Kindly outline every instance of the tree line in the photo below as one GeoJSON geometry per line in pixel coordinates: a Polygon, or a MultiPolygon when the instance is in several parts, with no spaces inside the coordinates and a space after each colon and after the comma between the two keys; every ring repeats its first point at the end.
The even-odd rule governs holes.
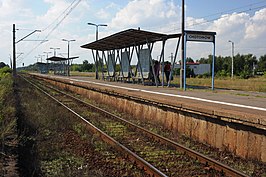
{"type": "MultiPolygon", "coordinates": [[[[266,76],[266,54],[258,58],[252,54],[248,54],[244,55],[236,54],[233,59],[234,69],[234,76],[238,76],[241,78],[248,78],[255,75],[261,75],[265,74],[266,76]]],[[[232,57],[228,56],[222,57],[224,56],[217,56],[215,59],[215,76],[220,77],[229,77],[231,76],[232,66],[232,57]]],[[[72,71],[87,72],[94,72],[95,70],[95,64],[91,63],[90,63],[86,60],[84,60],[82,64],[74,64],[70,67],[72,71]]],[[[208,64],[212,65],[212,55],[209,55],[208,58],[201,58],[198,60],[196,60],[197,63],[204,64],[208,64]]],[[[194,72],[191,69],[187,68],[187,72],[185,72],[189,75],[194,72]]],[[[194,62],[193,58],[187,58],[187,62],[194,62]]],[[[206,73],[205,76],[209,76],[212,74],[210,73],[206,73]]],[[[117,71],[119,71],[119,66],[116,67],[117,71]]],[[[179,74],[178,70],[173,73],[179,74]]],[[[101,66],[100,62],[98,66],[101,66]]],[[[101,71],[101,69],[98,70],[101,71]]]]}
{"type": "MultiPolygon", "coordinates": [[[[266,75],[266,54],[258,58],[252,54],[249,54],[243,55],[238,54],[233,57],[234,63],[234,76],[238,76],[241,78],[247,78],[251,77],[255,75],[266,75]]],[[[222,57],[224,56],[216,56],[215,59],[215,76],[218,77],[230,77],[231,75],[232,57],[228,56],[222,57]]],[[[95,72],[95,64],[93,63],[89,63],[88,60],[84,60],[82,64],[72,64],[71,67],[71,71],[88,72],[95,72]]],[[[201,58],[195,62],[197,62],[201,64],[208,64],[212,65],[212,55],[209,55],[208,58],[201,58]]],[[[37,71],[36,63],[27,67],[23,67],[24,70],[33,70],[37,71]]],[[[188,76],[194,75],[193,74],[193,70],[189,68],[187,68],[187,72],[188,76]]],[[[193,58],[187,58],[187,62],[194,62],[193,58]]],[[[116,64],[116,71],[120,71],[120,66],[116,64]]],[[[98,69],[100,72],[101,70],[100,66],[102,66],[102,63],[98,63],[99,68],[98,69]]],[[[0,66],[1,67],[7,66],[2,62],[1,61],[0,66]]],[[[179,70],[174,70],[174,74],[179,74],[179,70]]],[[[206,73],[205,76],[207,77],[211,75],[211,73],[206,73]]],[[[105,71],[107,68],[105,64],[104,69],[105,71]]]]}
{"type": "MultiPolygon", "coordinates": [[[[258,60],[253,54],[249,54],[243,55],[238,54],[233,57],[233,64],[234,74],[235,76],[239,76],[241,78],[248,78],[255,75],[261,75],[266,74],[266,55],[260,56],[258,60]]],[[[226,77],[231,75],[232,65],[232,57],[226,56],[227,57],[217,56],[215,59],[215,75],[217,76],[226,77]]],[[[200,58],[202,59],[195,61],[203,64],[211,64],[212,66],[212,55],[209,55],[208,58],[200,58]]]]}

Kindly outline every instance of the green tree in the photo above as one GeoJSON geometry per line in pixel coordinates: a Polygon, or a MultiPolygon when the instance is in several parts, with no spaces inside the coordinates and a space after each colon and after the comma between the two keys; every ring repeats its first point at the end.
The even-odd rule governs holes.
{"type": "Polygon", "coordinates": [[[265,55],[260,57],[258,63],[257,62],[258,67],[257,70],[262,72],[266,72],[266,53],[265,55]]]}
{"type": "Polygon", "coordinates": [[[186,60],[186,62],[194,63],[194,60],[190,57],[189,56],[186,60]]]}
{"type": "Polygon", "coordinates": [[[91,64],[87,61],[89,60],[84,60],[82,66],[81,67],[81,71],[86,72],[84,71],[91,72],[92,72],[94,67],[94,64],[91,64]]]}
{"type": "Polygon", "coordinates": [[[0,68],[2,68],[6,66],[7,66],[4,62],[0,62],[0,68]]]}

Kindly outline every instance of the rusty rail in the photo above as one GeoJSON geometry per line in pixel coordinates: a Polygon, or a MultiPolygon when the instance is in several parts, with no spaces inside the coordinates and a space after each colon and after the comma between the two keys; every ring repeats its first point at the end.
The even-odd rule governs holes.
{"type": "MultiPolygon", "coordinates": [[[[240,177],[245,177],[249,176],[245,174],[230,167],[229,166],[219,162],[204,155],[200,153],[186,147],[182,145],[171,140],[154,133],[143,128],[130,122],[119,117],[107,111],[86,102],[69,94],[63,92],[57,89],[50,87],[50,88],[55,90],[60,93],[68,96],[69,97],[86,105],[109,117],[114,118],[125,123],[126,123],[132,127],[144,132],[150,137],[155,139],[163,143],[167,144],[176,149],[182,151],[191,157],[196,159],[203,163],[204,163],[219,171],[223,173],[227,176],[240,177]]],[[[122,152],[130,153],[130,155],[128,156],[130,160],[136,162],[140,167],[144,168],[147,172],[153,176],[162,176],[160,175],[166,176],[166,175],[162,173],[150,164],[122,145],[110,137],[79,115],[59,101],[48,93],[44,92],[46,94],[74,114],[84,121],[89,126],[88,128],[95,133],[97,133],[104,141],[109,143],[117,149],[122,152]],[[152,169],[149,169],[151,165],[152,169]],[[159,174],[153,174],[156,173],[159,172],[159,174]],[[144,162],[148,163],[146,164],[146,166],[144,162]]],[[[38,86],[34,86],[37,88],[41,90],[38,86]]]]}
{"type": "MultiPolygon", "coordinates": [[[[26,79],[27,78],[22,77],[23,79],[42,92],[56,102],[65,108],[81,120],[86,126],[89,130],[90,131],[98,135],[99,139],[100,138],[105,142],[109,144],[119,151],[127,158],[134,163],[135,163],[141,168],[148,174],[154,177],[167,177],[167,176],[152,165],[137,155],[121,144],[105,133],[92,124],[80,115],[70,108],[42,89],[33,83],[26,79]]],[[[64,92],[59,91],[62,93],[64,92]]]]}

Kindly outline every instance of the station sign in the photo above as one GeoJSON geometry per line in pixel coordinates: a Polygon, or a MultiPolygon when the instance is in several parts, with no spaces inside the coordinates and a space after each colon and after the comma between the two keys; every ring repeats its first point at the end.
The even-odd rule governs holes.
{"type": "Polygon", "coordinates": [[[185,36],[187,36],[186,39],[188,41],[192,41],[207,42],[213,42],[214,40],[214,36],[210,34],[198,34],[198,33],[196,34],[190,33],[185,36]]]}

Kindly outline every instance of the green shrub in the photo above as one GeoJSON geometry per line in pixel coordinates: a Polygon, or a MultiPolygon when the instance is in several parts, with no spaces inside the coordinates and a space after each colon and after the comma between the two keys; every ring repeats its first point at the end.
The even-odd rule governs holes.
{"type": "Polygon", "coordinates": [[[6,66],[0,69],[0,79],[10,74],[11,72],[12,74],[12,69],[7,66],[6,66]]]}
{"type": "Polygon", "coordinates": [[[15,130],[16,124],[15,114],[16,110],[15,111],[13,92],[13,82],[12,78],[11,73],[12,70],[8,67],[4,67],[0,69],[0,127],[0,143],[3,143],[4,137],[8,136],[15,130]]]}

